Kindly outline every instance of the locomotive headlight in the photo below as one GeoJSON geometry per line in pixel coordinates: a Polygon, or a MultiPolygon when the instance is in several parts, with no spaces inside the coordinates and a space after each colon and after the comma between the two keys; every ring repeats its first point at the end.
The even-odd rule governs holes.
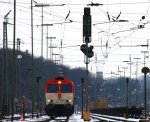
{"type": "Polygon", "coordinates": [[[53,103],[53,100],[48,99],[47,102],[49,103],[53,103]]]}
{"type": "Polygon", "coordinates": [[[71,100],[67,100],[68,103],[71,103],[73,101],[71,100]]]}
{"type": "Polygon", "coordinates": [[[50,103],[51,102],[48,98],[47,102],[50,103]]]}

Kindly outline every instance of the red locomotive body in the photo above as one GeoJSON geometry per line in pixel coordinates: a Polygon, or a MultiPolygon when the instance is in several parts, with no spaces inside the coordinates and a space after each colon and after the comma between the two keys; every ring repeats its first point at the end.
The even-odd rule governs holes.
{"type": "Polygon", "coordinates": [[[74,85],[72,81],[67,78],[63,76],[58,76],[54,78],[47,81],[46,86],[46,104],[45,111],[47,115],[51,116],[51,118],[61,116],[67,116],[67,117],[71,116],[74,112],[74,85]]]}

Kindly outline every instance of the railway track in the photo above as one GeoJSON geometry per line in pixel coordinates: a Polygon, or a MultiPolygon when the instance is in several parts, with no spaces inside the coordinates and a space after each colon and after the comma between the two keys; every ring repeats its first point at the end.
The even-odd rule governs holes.
{"type": "Polygon", "coordinates": [[[103,122],[117,122],[115,121],[120,122],[129,122],[127,121],[132,122],[139,122],[139,119],[129,118],[119,117],[109,116],[96,114],[92,114],[91,117],[99,120],[103,122]]]}
{"type": "MultiPolygon", "coordinates": [[[[39,119],[31,120],[33,122],[67,122],[71,121],[76,122],[76,119],[71,119],[73,118],[70,119],[66,117],[58,117],[53,119],[49,118],[45,118],[38,120],[39,119]]],[[[28,121],[31,121],[27,119],[25,119],[28,121]]]]}

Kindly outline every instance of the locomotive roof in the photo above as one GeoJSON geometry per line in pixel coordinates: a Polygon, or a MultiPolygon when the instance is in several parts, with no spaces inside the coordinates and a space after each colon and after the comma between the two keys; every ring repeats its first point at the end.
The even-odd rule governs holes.
{"type": "Polygon", "coordinates": [[[56,83],[56,81],[62,81],[64,83],[69,83],[73,84],[73,82],[69,79],[63,76],[57,76],[53,78],[48,80],[47,83],[56,83]]]}

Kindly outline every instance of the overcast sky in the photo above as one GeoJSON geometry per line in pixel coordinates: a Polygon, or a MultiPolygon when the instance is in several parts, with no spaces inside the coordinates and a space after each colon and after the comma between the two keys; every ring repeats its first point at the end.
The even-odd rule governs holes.
{"type": "MultiPolygon", "coordinates": [[[[102,71],[106,77],[106,75],[110,77],[112,72],[118,73],[118,70],[123,71],[122,67],[129,67],[126,71],[126,75],[130,76],[130,69],[128,64],[122,61],[129,61],[131,55],[131,61],[135,63],[132,66],[132,77],[135,77],[136,65],[136,60],[133,58],[140,58],[138,66],[138,75],[140,75],[141,68],[143,67],[144,57],[143,53],[140,51],[149,51],[149,47],[143,47],[149,42],[150,36],[150,9],[150,1],[148,0],[95,0],[36,0],[37,3],[45,3],[51,5],[48,7],[43,7],[43,24],[54,24],[48,27],[48,37],[57,37],[51,41],[49,39],[49,45],[57,47],[53,49],[53,54],[61,54],[63,58],[63,64],[69,66],[73,68],[80,67],[85,67],[84,60],[84,54],[80,51],[80,47],[83,43],[83,33],[82,29],[83,27],[82,20],[83,22],[84,7],[91,7],[92,25],[92,41],[89,45],[94,45],[94,56],[90,59],[89,70],[94,73],[98,71],[102,71]],[[98,3],[103,5],[95,6],[90,6],[91,3],[98,3]],[[126,22],[117,22],[122,20],[126,22]],[[62,50],[60,49],[61,45],[62,41],[62,50]]],[[[17,12],[16,33],[16,37],[21,39],[21,51],[29,50],[29,53],[31,53],[31,29],[30,0],[17,0],[17,12]]],[[[41,20],[42,8],[37,7],[33,7],[34,29],[34,56],[41,56],[41,26],[36,26],[41,24],[41,20]]],[[[0,32],[1,36],[0,37],[1,43],[0,47],[2,47],[3,33],[3,25],[4,17],[11,9],[11,12],[8,16],[9,22],[13,24],[13,0],[0,0],[0,32]]],[[[46,50],[47,39],[46,41],[47,33],[47,28],[45,25],[43,28],[43,42],[44,44],[43,55],[46,60],[47,55],[46,50]]],[[[12,49],[13,30],[13,26],[8,24],[8,46],[12,49]]],[[[146,60],[146,65],[149,66],[149,57],[146,60]]],[[[60,58],[57,56],[52,58],[58,60],[60,58]]],[[[48,60],[50,57],[50,51],[48,54],[48,60]]],[[[33,4],[35,6],[36,4],[34,1],[33,4]]],[[[150,56],[147,53],[146,56],[150,56]]]]}

